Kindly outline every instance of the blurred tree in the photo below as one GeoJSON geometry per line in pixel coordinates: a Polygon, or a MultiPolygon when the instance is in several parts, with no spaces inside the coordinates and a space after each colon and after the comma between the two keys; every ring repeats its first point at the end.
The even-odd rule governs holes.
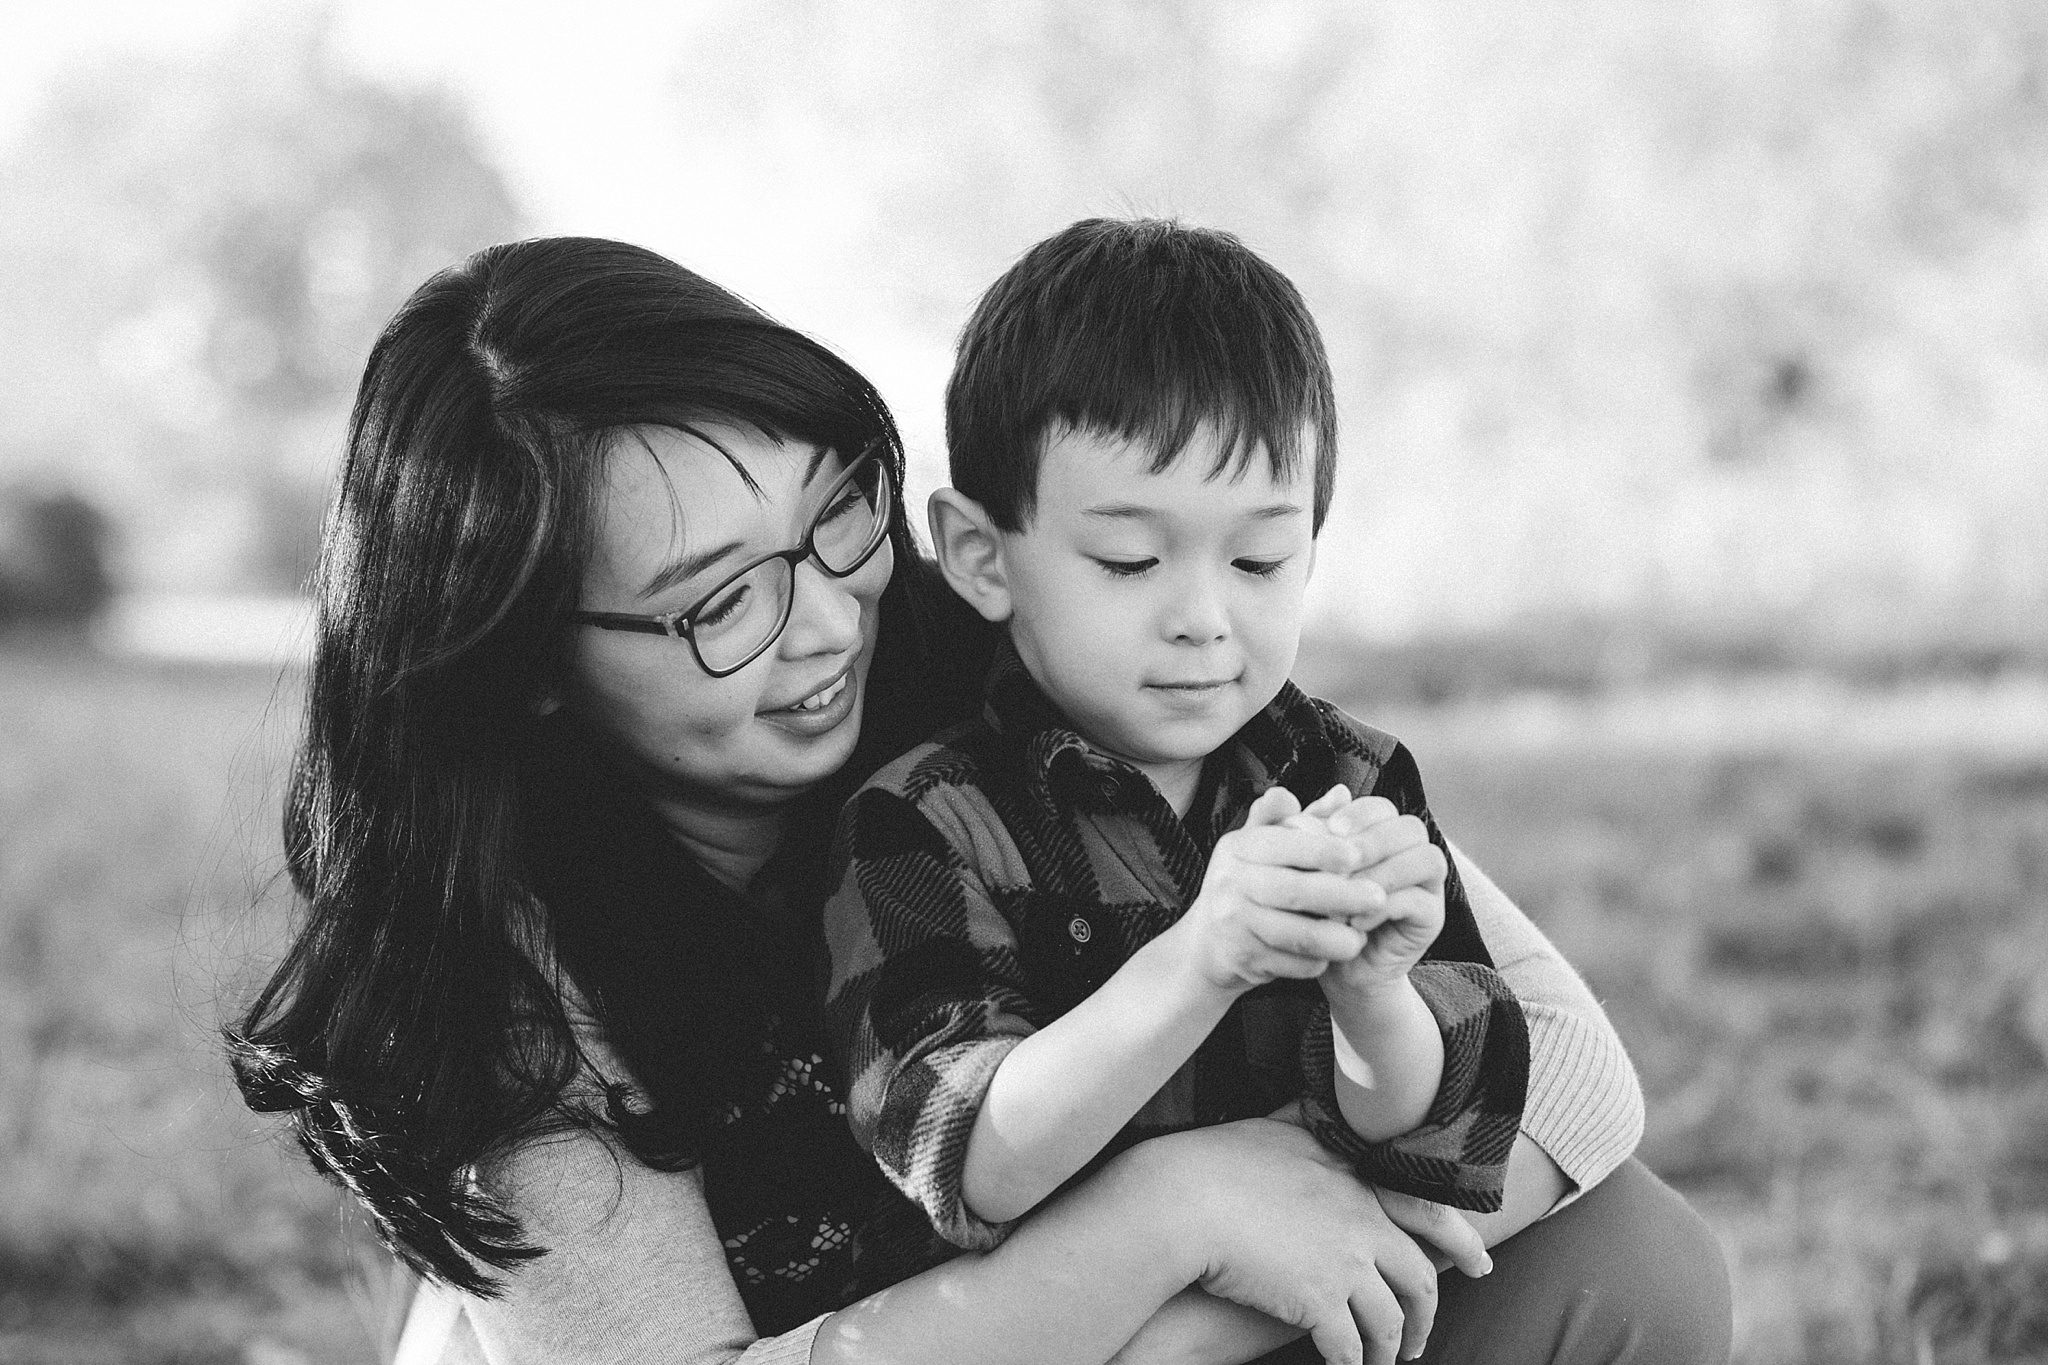
{"type": "Polygon", "coordinates": [[[198,586],[296,583],[305,561],[326,471],[339,445],[339,417],[371,339],[396,304],[426,275],[480,245],[516,234],[521,216],[464,110],[444,91],[392,88],[347,71],[333,55],[323,8],[269,8],[222,50],[176,61],[129,53],[74,72],[58,84],[2,170],[9,205],[0,244],[14,263],[0,289],[0,357],[17,382],[0,413],[0,456],[59,440],[89,457],[77,472],[134,531],[130,578],[198,586]]]}
{"type": "Polygon", "coordinates": [[[1030,241],[1089,212],[1175,213],[1237,231],[1303,285],[1338,364],[1349,452],[1318,579],[1344,604],[1367,582],[1376,619],[1395,629],[1490,624],[1521,610],[1748,618],[1764,629],[1942,630],[1965,614],[2038,638],[2048,604],[2048,332],[2048,11],[2035,0],[1928,6],[1916,0],[1713,0],[1677,7],[1608,0],[1533,7],[1516,0],[1262,0],[1020,0],[1003,6],[791,0],[774,8],[728,4],[685,54],[675,89],[686,120],[737,183],[705,202],[773,204],[769,217],[839,225],[842,273],[879,277],[938,334],[952,331],[976,293],[1030,241]]]}
{"type": "Polygon", "coordinates": [[[24,621],[73,623],[83,621],[104,605],[112,589],[105,556],[110,532],[105,516],[72,490],[18,487],[0,488],[0,629],[24,621]]]}

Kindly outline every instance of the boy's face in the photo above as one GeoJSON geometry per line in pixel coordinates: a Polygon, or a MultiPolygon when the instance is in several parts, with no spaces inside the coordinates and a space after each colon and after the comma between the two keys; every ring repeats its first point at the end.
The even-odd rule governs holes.
{"type": "Polygon", "coordinates": [[[1033,517],[1021,532],[999,533],[1010,598],[1012,639],[1031,674],[1089,741],[1143,770],[1181,807],[1204,760],[1274,697],[1294,666],[1313,551],[1309,479],[1276,484],[1263,449],[1254,453],[1239,476],[1207,477],[1219,452],[1215,433],[1205,427],[1164,473],[1147,473],[1151,451],[1092,431],[1055,432],[1046,439],[1033,517]]]}

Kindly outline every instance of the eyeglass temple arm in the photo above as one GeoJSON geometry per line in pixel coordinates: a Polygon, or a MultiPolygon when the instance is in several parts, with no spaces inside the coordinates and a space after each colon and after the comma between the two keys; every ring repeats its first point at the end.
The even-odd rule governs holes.
{"type": "Polygon", "coordinates": [[[681,634],[668,619],[589,611],[578,611],[571,614],[571,619],[579,623],[588,624],[607,629],[676,637],[680,638],[681,634]]]}

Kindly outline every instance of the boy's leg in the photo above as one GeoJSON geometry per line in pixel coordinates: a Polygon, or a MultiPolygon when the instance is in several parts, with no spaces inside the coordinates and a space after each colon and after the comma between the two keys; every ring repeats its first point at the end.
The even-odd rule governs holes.
{"type": "Polygon", "coordinates": [[[1495,1270],[1477,1281],[1450,1270],[1439,1278],[1440,1303],[1424,1361],[1431,1365],[1634,1365],[1726,1365],[1732,1345],[1732,1292],[1723,1252],[1704,1222],[1680,1196],[1633,1157],[1576,1202],[1492,1249],[1495,1270]]]}

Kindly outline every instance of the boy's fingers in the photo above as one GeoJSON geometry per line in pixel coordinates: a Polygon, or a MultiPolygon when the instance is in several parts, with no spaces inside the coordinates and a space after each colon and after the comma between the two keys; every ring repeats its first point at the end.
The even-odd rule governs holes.
{"type": "Polygon", "coordinates": [[[1386,904],[1386,891],[1376,882],[1364,877],[1351,877],[1284,867],[1254,867],[1244,869],[1243,890],[1257,905],[1296,914],[1346,920],[1359,916],[1379,916],[1386,904]]]}
{"type": "Polygon", "coordinates": [[[1376,823],[1362,831],[1346,835],[1340,833],[1334,826],[1342,813],[1331,822],[1332,833],[1345,838],[1358,849],[1364,866],[1369,866],[1411,847],[1429,842],[1427,826],[1415,815],[1402,815],[1376,823]]]}
{"type": "Polygon", "coordinates": [[[1289,790],[1277,784],[1269,788],[1254,801],[1248,811],[1244,828],[1248,829],[1277,825],[1301,813],[1301,805],[1289,790]]]}
{"type": "Polygon", "coordinates": [[[1442,884],[1446,876],[1447,864],[1442,852],[1432,844],[1424,843],[1399,852],[1363,869],[1363,877],[1371,880],[1389,894],[1412,887],[1436,887],[1442,884]]]}
{"type": "Polygon", "coordinates": [[[1291,823],[1240,829],[1233,841],[1235,855],[1244,863],[1347,875],[1366,865],[1353,841],[1332,837],[1319,822],[1311,826],[1302,826],[1291,823]]]}
{"type": "Polygon", "coordinates": [[[1326,819],[1349,804],[1352,799],[1349,789],[1340,783],[1332,786],[1328,791],[1304,807],[1304,813],[1326,819]]]}
{"type": "Polygon", "coordinates": [[[1357,834],[1383,822],[1395,818],[1400,812],[1386,797],[1366,796],[1348,802],[1341,808],[1329,814],[1333,832],[1343,835],[1357,834]]]}
{"type": "Polygon", "coordinates": [[[1321,918],[1263,907],[1253,907],[1245,920],[1245,927],[1254,939],[1272,952],[1294,958],[1312,960],[1318,973],[1326,963],[1352,960],[1364,949],[1365,937],[1342,920],[1321,918]]]}

